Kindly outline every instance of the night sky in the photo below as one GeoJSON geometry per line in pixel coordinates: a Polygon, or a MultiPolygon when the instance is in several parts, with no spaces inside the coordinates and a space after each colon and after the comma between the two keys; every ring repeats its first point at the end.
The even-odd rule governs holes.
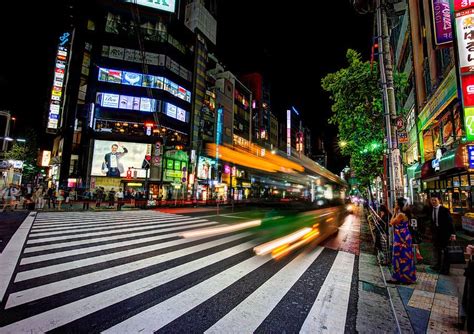
{"type": "MultiPolygon", "coordinates": [[[[324,136],[328,157],[329,169],[338,174],[347,162],[336,154],[336,128],[327,126],[327,119],[331,114],[328,96],[320,87],[321,78],[345,65],[345,53],[348,47],[361,51],[365,58],[369,57],[370,48],[373,31],[371,14],[363,16],[355,13],[348,0],[316,2],[310,6],[304,6],[305,2],[278,2],[267,0],[244,0],[238,1],[218,0],[218,15],[217,56],[229,69],[237,74],[256,71],[262,73],[271,83],[272,109],[279,118],[289,106],[293,105],[302,113],[304,123],[311,128],[313,134],[324,136]]],[[[37,2],[24,13],[24,2],[9,2],[9,10],[3,10],[0,16],[0,23],[2,47],[0,73],[0,110],[10,110],[18,119],[15,130],[19,136],[23,127],[36,126],[40,133],[43,129],[39,128],[50,91],[57,40],[65,19],[66,1],[51,1],[37,2]],[[20,24],[22,33],[17,29],[20,24]]]]}

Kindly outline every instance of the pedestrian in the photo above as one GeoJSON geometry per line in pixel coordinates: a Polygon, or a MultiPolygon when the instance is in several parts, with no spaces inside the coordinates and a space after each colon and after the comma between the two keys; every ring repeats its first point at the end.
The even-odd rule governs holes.
{"type": "Polygon", "coordinates": [[[114,207],[115,201],[115,193],[116,193],[114,189],[115,188],[111,188],[111,189],[108,193],[108,206],[110,207],[114,207]]]}
{"type": "Polygon", "coordinates": [[[56,207],[56,203],[55,190],[53,186],[51,186],[47,191],[47,199],[48,209],[50,209],[52,203],[53,209],[56,207]]]}
{"type": "Polygon", "coordinates": [[[102,187],[97,187],[96,192],[96,208],[100,208],[101,202],[103,201],[104,197],[104,191],[102,187]]]}
{"type": "Polygon", "coordinates": [[[406,199],[401,197],[396,200],[396,205],[394,209],[394,213],[390,223],[393,227],[393,247],[392,264],[393,270],[392,279],[386,282],[393,284],[411,284],[416,282],[416,270],[414,260],[414,256],[412,244],[412,237],[409,230],[409,219],[410,213],[407,207],[407,203],[406,199]]]}
{"type": "Polygon", "coordinates": [[[75,189],[73,188],[69,191],[68,198],[69,199],[68,201],[71,209],[73,206],[73,202],[74,204],[77,199],[77,193],[75,189]]]}
{"type": "Polygon", "coordinates": [[[83,202],[83,210],[89,210],[89,207],[90,201],[92,198],[92,192],[91,194],[90,189],[86,189],[83,194],[82,196],[83,202]]]}
{"type": "Polygon", "coordinates": [[[37,209],[42,210],[44,206],[44,196],[45,194],[43,186],[41,185],[35,192],[34,194],[36,206],[37,209]]]}
{"type": "Polygon", "coordinates": [[[65,197],[65,193],[63,189],[61,187],[58,191],[56,197],[55,195],[58,205],[58,211],[61,210],[61,206],[63,201],[64,201],[65,197]]]}
{"type": "Polygon", "coordinates": [[[2,212],[6,211],[9,206],[11,211],[12,211],[16,201],[16,195],[18,194],[18,190],[16,188],[13,184],[10,184],[9,187],[4,188],[2,192],[2,197],[4,204],[3,209],[2,207],[2,212]]]}
{"type": "Polygon", "coordinates": [[[450,240],[456,240],[455,228],[454,227],[451,215],[448,209],[441,205],[441,201],[439,196],[431,196],[431,203],[433,207],[431,216],[432,220],[432,228],[434,257],[436,262],[431,268],[436,271],[439,271],[440,274],[449,275],[450,265],[449,260],[443,254],[450,240]]]}
{"type": "Polygon", "coordinates": [[[123,204],[124,198],[124,194],[122,190],[122,188],[118,188],[120,189],[115,193],[115,197],[117,201],[117,211],[121,210],[121,208],[123,204]]]}

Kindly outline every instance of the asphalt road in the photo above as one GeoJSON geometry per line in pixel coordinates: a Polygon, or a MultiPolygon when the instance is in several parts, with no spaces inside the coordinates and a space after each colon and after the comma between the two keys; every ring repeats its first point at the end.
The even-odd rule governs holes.
{"type": "Polygon", "coordinates": [[[0,267],[5,268],[2,278],[7,283],[1,288],[0,333],[41,332],[108,332],[112,333],[149,332],[207,332],[211,333],[250,332],[339,332],[355,327],[354,293],[357,289],[356,265],[358,258],[357,248],[346,243],[355,239],[350,237],[351,227],[358,220],[352,216],[345,217],[339,234],[321,243],[320,237],[330,232],[324,226],[335,223],[335,213],[327,212],[298,215],[291,211],[249,208],[228,209],[219,211],[181,208],[155,211],[89,212],[41,212],[34,218],[28,217],[21,229],[25,240],[8,246],[0,259],[0,267]],[[296,241],[288,241],[268,254],[256,255],[254,248],[304,228],[312,230],[296,241]],[[237,230],[241,223],[258,222],[258,226],[237,230]],[[184,239],[183,234],[200,232],[184,239]],[[5,277],[11,267],[10,278],[5,277]]]}

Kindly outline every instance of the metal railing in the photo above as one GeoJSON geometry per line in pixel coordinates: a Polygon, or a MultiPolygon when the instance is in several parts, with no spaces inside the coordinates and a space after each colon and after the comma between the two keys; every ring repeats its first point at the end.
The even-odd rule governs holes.
{"type": "Polygon", "coordinates": [[[377,258],[380,264],[385,265],[390,265],[391,261],[390,242],[388,230],[387,231],[388,226],[385,226],[385,223],[379,215],[378,215],[373,208],[369,207],[369,213],[367,221],[368,221],[373,241],[377,251],[377,258]]]}

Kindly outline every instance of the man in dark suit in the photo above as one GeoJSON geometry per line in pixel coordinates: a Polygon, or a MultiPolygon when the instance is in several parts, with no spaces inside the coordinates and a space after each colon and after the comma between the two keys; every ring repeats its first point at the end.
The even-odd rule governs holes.
{"type": "Polygon", "coordinates": [[[433,242],[434,250],[436,257],[436,264],[431,268],[438,271],[442,274],[449,275],[450,264],[442,254],[442,252],[446,247],[450,240],[455,240],[456,238],[454,225],[449,210],[440,204],[440,198],[434,195],[431,199],[431,203],[433,207],[431,215],[432,220],[433,242]]]}
{"type": "Polygon", "coordinates": [[[119,177],[123,171],[123,167],[120,163],[119,159],[129,151],[122,145],[121,146],[124,152],[118,152],[119,144],[113,144],[111,147],[111,152],[105,154],[104,159],[103,165],[102,167],[105,172],[106,170],[106,176],[119,177]]]}

